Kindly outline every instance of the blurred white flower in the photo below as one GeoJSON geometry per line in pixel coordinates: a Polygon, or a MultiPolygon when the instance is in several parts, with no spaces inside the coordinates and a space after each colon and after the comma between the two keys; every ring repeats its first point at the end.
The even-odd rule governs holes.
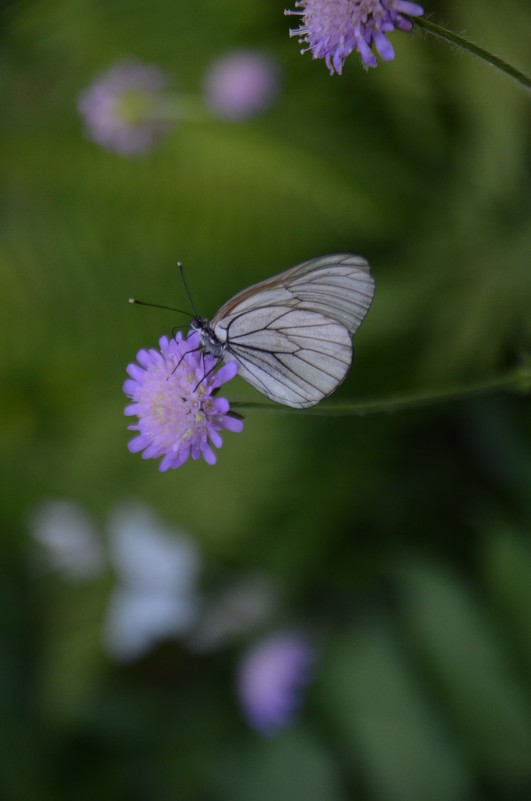
{"type": "Polygon", "coordinates": [[[32,537],[41,547],[40,563],[49,569],[59,572],[66,578],[73,581],[81,581],[91,579],[101,573],[105,565],[104,553],[98,533],[93,523],[86,513],[75,502],[55,499],[43,503],[32,512],[29,519],[29,527],[32,537]]]}
{"type": "Polygon", "coordinates": [[[104,625],[104,641],[110,656],[123,661],[135,660],[149,650],[155,643],[168,637],[183,635],[189,631],[195,622],[198,611],[197,582],[200,566],[200,556],[197,547],[187,536],[161,524],[146,507],[131,504],[120,508],[113,513],[109,522],[111,559],[117,575],[117,584],[111,596],[104,625]]]}
{"type": "Polygon", "coordinates": [[[198,622],[187,641],[188,646],[194,651],[203,652],[219,648],[238,637],[248,633],[262,625],[270,619],[278,606],[278,597],[276,589],[270,581],[260,576],[246,576],[214,595],[204,603],[198,622]]]}

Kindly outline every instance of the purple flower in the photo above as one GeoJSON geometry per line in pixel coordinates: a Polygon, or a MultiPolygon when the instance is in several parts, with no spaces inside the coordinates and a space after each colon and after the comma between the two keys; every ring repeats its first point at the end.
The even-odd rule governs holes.
{"type": "Polygon", "coordinates": [[[199,348],[199,334],[193,331],[185,341],[179,331],[175,338],[162,337],[159,341],[160,349],[140,350],[137,355],[137,362],[127,366],[129,377],[123,385],[123,390],[134,402],[125,408],[125,415],[139,417],[138,422],[127,427],[140,433],[127,445],[131,452],[143,451],[143,459],[163,457],[158,469],[162,471],[181,466],[190,456],[196,460],[202,456],[208,464],[214,464],[217,459],[209,443],[219,448],[223,442],[218,431],[225,429],[235,432],[243,431],[243,422],[229,412],[229,402],[224,398],[214,397],[220,386],[234,377],[237,371],[237,363],[229,362],[215,372],[216,359],[209,355],[203,355],[199,348]]]}
{"type": "Polygon", "coordinates": [[[263,734],[272,734],[290,723],[302,702],[302,690],[311,678],[310,671],[316,654],[308,639],[301,632],[287,632],[272,636],[251,648],[244,656],[240,664],[237,681],[238,694],[246,717],[251,727],[263,734]]]}
{"type": "Polygon", "coordinates": [[[164,93],[169,81],[166,76],[157,66],[147,65],[134,59],[117,63],[92,83],[79,97],[78,110],[84,121],[87,137],[106,149],[124,156],[132,156],[150,150],[163,135],[174,126],[174,118],[164,93]]]}
{"type": "Polygon", "coordinates": [[[205,80],[205,95],[207,105],[216,116],[236,120],[243,120],[267,109],[273,102],[280,88],[280,69],[272,58],[257,52],[241,50],[226,54],[215,61],[208,70],[205,80]]]}
{"type": "Polygon", "coordinates": [[[298,0],[295,4],[297,11],[285,11],[285,15],[298,15],[303,17],[299,29],[290,30],[290,36],[298,36],[301,44],[307,45],[301,52],[311,51],[314,59],[324,58],[331,75],[341,73],[344,60],[352,51],[357,50],[364,64],[369,67],[377,67],[377,60],[371,48],[373,44],[383,60],[388,61],[394,59],[394,49],[385,36],[395,29],[407,31],[411,29],[413,23],[404,15],[415,16],[423,15],[424,11],[420,5],[406,0],[298,0]]]}

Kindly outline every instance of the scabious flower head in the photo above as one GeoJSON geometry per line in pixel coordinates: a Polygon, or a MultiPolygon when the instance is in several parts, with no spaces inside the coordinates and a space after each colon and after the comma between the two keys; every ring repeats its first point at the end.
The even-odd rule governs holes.
{"type": "Polygon", "coordinates": [[[160,472],[181,466],[190,456],[196,460],[202,456],[208,464],[215,464],[216,457],[210,445],[220,448],[223,442],[218,431],[225,429],[235,432],[243,431],[243,421],[230,413],[228,400],[214,396],[220,386],[234,377],[237,371],[237,363],[229,362],[215,372],[216,359],[199,351],[199,333],[193,331],[185,341],[179,331],[175,338],[162,337],[159,341],[160,351],[154,349],[138,351],[137,362],[127,366],[129,377],[123,385],[123,391],[134,401],[124,409],[127,416],[138,416],[138,422],[127,427],[139,434],[127,445],[131,452],[143,451],[142,456],[146,459],[163,457],[159,467],[160,472]]]}
{"type": "Polygon", "coordinates": [[[344,60],[352,51],[357,50],[364,64],[368,67],[377,67],[377,60],[371,48],[373,44],[383,60],[388,61],[394,59],[394,49],[385,36],[395,29],[406,31],[411,29],[413,23],[406,17],[423,15],[424,11],[420,5],[406,0],[299,0],[295,4],[297,11],[284,11],[288,15],[297,15],[303,17],[299,29],[290,30],[290,36],[298,36],[300,43],[307,45],[301,52],[311,51],[314,59],[324,58],[330,73],[341,73],[344,60]]]}
{"type": "Polygon", "coordinates": [[[129,60],[116,63],[82,92],[78,100],[78,110],[85,124],[86,133],[89,138],[106,149],[124,156],[134,156],[152,149],[159,139],[173,127],[174,123],[164,92],[168,85],[168,78],[158,67],[135,60],[129,60]]]}
{"type": "Polygon", "coordinates": [[[302,692],[311,677],[311,669],[315,656],[314,649],[306,636],[300,632],[286,632],[269,637],[251,648],[244,656],[240,664],[237,681],[237,689],[244,713],[250,725],[262,734],[270,735],[289,724],[302,703],[302,692]]]}
{"type": "Polygon", "coordinates": [[[212,113],[219,117],[237,120],[243,120],[267,109],[273,102],[280,88],[280,71],[276,62],[264,54],[254,51],[240,50],[223,55],[210,66],[205,79],[205,97],[207,105],[212,113]]]}

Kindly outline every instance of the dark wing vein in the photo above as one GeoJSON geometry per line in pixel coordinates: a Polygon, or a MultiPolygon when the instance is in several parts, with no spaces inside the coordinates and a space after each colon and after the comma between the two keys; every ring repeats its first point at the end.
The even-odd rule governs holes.
{"type": "Polygon", "coordinates": [[[272,400],[298,407],[311,406],[331,393],[343,380],[350,366],[352,355],[350,336],[346,328],[313,311],[273,308],[240,314],[235,327],[228,328],[232,335],[228,338],[225,359],[233,358],[239,364],[239,374],[272,400]],[[255,327],[253,318],[263,312],[268,321],[261,327],[255,327]],[[249,329],[245,328],[246,317],[249,324],[249,329]]]}
{"type": "Polygon", "coordinates": [[[344,326],[353,334],[362,322],[371,304],[374,293],[374,283],[367,262],[360,257],[349,254],[334,254],[309,261],[240,292],[225,304],[214,317],[212,324],[227,328],[242,315],[250,311],[277,306],[316,312],[344,326]]]}

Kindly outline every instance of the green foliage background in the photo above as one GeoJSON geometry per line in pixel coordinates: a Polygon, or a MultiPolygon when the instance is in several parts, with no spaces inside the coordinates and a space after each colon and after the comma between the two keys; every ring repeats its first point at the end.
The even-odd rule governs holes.
{"type": "MultiPolygon", "coordinates": [[[[358,251],[370,260],[378,287],[373,307],[357,337],[354,368],[335,398],[359,400],[483,380],[527,359],[531,338],[531,97],[523,88],[484,64],[425,37],[394,34],[396,60],[365,73],[353,54],[340,77],[330,77],[323,63],[299,56],[280,2],[192,0],[18,0],[2,4],[1,88],[2,100],[0,425],[2,504],[0,605],[1,795],[7,799],[125,799],[225,801],[427,801],[527,799],[531,790],[531,494],[531,429],[528,398],[502,395],[388,415],[334,418],[248,411],[242,435],[227,435],[215,468],[196,462],[165,474],[128,452],[121,387],[127,363],[177,322],[166,312],[129,307],[128,296],[181,306],[187,302],[174,265],[183,260],[196,306],[208,317],[235,291],[308,258],[333,251],[358,251]],[[235,577],[255,571],[275,581],[285,602],[274,625],[302,625],[315,633],[322,647],[316,673],[298,724],[271,740],[247,730],[234,698],[234,668],[244,642],[209,656],[192,655],[180,643],[168,644],[127,669],[112,664],[102,651],[99,629],[113,577],[84,586],[34,574],[27,520],[36,503],[56,497],[71,499],[85,507],[103,528],[111,508],[127,499],[149,504],[161,519],[193,536],[202,548],[206,574],[235,577]],[[242,125],[209,120],[184,124],[152,154],[127,161],[85,140],[75,106],[78,93],[117,58],[130,55],[162,66],[185,93],[200,93],[205,69],[215,57],[234,47],[258,48],[278,58],[284,73],[283,92],[271,112],[242,125]]],[[[425,6],[435,18],[531,74],[531,10],[526,0],[441,0],[425,6]]],[[[252,388],[233,381],[229,398],[259,400],[252,388]]]]}

